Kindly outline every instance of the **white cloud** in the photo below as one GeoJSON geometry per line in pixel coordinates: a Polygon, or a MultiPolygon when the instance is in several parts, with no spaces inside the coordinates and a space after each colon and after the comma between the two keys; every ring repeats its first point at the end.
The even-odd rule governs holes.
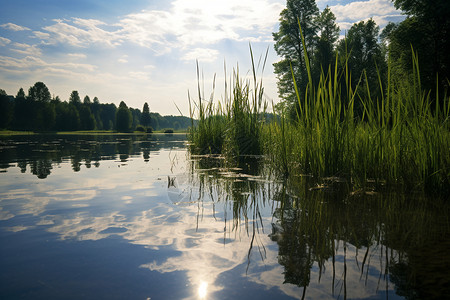
{"type": "Polygon", "coordinates": [[[194,45],[210,45],[226,39],[236,40],[263,41],[270,37],[274,27],[278,21],[280,11],[284,8],[281,4],[270,2],[266,0],[249,0],[244,2],[239,0],[222,1],[216,0],[206,2],[199,0],[176,0],[169,11],[160,11],[152,10],[128,15],[118,23],[123,29],[121,33],[129,40],[142,46],[152,48],[155,52],[160,54],[168,52],[174,47],[185,49],[194,45]]]}
{"type": "Polygon", "coordinates": [[[128,55],[122,55],[122,57],[117,60],[119,63],[124,63],[122,64],[128,63],[128,55]]]}
{"type": "Polygon", "coordinates": [[[8,39],[3,37],[0,37],[0,47],[1,47],[5,46],[11,42],[12,41],[8,39]]]}
{"type": "Polygon", "coordinates": [[[17,48],[16,49],[12,49],[10,50],[24,55],[33,56],[40,56],[42,53],[41,49],[38,48],[37,45],[30,45],[23,43],[17,43],[17,42],[11,45],[17,48]]]}
{"type": "Polygon", "coordinates": [[[150,78],[149,73],[145,72],[136,71],[132,71],[128,73],[131,78],[142,80],[150,80],[150,78]]]}
{"type": "Polygon", "coordinates": [[[98,20],[74,18],[72,21],[66,20],[55,19],[55,24],[43,28],[43,30],[48,32],[34,31],[35,37],[40,38],[45,44],[66,44],[77,47],[88,47],[92,43],[109,47],[113,47],[119,44],[120,40],[116,33],[104,30],[98,27],[99,26],[105,24],[98,20]]]}
{"type": "Polygon", "coordinates": [[[70,58],[79,59],[83,59],[87,58],[87,55],[82,53],[71,53],[67,54],[70,58]]]}
{"type": "MultiPolygon", "coordinates": [[[[176,48],[185,50],[197,45],[211,45],[226,40],[261,42],[271,41],[271,34],[278,21],[279,13],[285,7],[278,3],[272,3],[268,0],[250,0],[243,2],[239,0],[222,1],[214,0],[207,2],[200,0],[175,0],[168,11],[156,10],[146,10],[125,16],[116,24],[107,24],[99,20],[75,18],[69,19],[54,19],[54,24],[44,27],[39,31],[33,31],[34,37],[40,39],[42,43],[51,45],[62,44],[77,47],[87,47],[93,44],[109,47],[115,47],[128,41],[153,50],[158,55],[168,53],[176,48]]],[[[211,56],[207,59],[212,60],[211,56]]]]}
{"type": "Polygon", "coordinates": [[[366,1],[357,1],[346,4],[345,5],[339,4],[329,7],[335,15],[339,26],[341,30],[347,30],[356,22],[373,18],[379,27],[384,27],[388,22],[387,18],[392,17],[397,17],[401,16],[401,12],[395,9],[395,8],[391,0],[370,0],[366,1]]]}
{"type": "Polygon", "coordinates": [[[95,66],[89,64],[63,63],[48,63],[41,59],[31,56],[26,56],[25,58],[19,59],[4,56],[0,56],[0,65],[2,69],[11,70],[29,71],[34,70],[38,70],[43,72],[47,71],[51,71],[53,72],[57,71],[61,72],[64,70],[75,70],[92,72],[96,70],[95,66]]]}
{"type": "Polygon", "coordinates": [[[17,25],[12,23],[8,23],[0,25],[0,27],[13,31],[23,31],[30,30],[29,28],[22,26],[17,25]]]}
{"type": "Polygon", "coordinates": [[[43,40],[46,40],[51,38],[51,35],[48,33],[43,32],[39,31],[33,31],[34,36],[33,37],[43,40]]]}
{"type": "Polygon", "coordinates": [[[187,61],[192,61],[197,60],[201,62],[214,62],[217,58],[220,52],[214,49],[200,48],[196,48],[191,51],[187,52],[181,59],[187,61]]]}

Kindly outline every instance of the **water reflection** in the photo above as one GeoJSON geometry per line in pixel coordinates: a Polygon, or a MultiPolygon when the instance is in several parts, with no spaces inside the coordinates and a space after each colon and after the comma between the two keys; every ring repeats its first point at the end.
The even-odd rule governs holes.
{"type": "Polygon", "coordinates": [[[349,194],[345,187],[335,185],[325,189],[310,189],[307,176],[289,183],[273,180],[259,157],[230,162],[220,157],[190,157],[182,146],[184,137],[178,140],[174,134],[171,141],[165,137],[106,136],[59,139],[33,137],[29,144],[20,138],[2,141],[1,162],[5,172],[1,173],[0,190],[0,278],[4,284],[0,288],[0,298],[57,298],[70,290],[74,298],[82,298],[92,284],[97,284],[97,298],[104,298],[113,291],[116,297],[127,298],[131,290],[136,291],[132,298],[215,299],[241,298],[252,299],[397,299],[437,299],[449,293],[450,277],[448,204],[436,200],[431,202],[414,195],[359,193],[349,194]],[[49,271],[46,265],[58,264],[58,271],[49,271]],[[59,281],[76,283],[73,287],[66,283],[57,285],[59,281]],[[128,282],[121,276],[125,271],[129,278],[128,282]],[[117,261],[124,262],[118,269],[117,261]],[[98,278],[88,277],[93,272],[98,278]]]}
{"type": "Polygon", "coordinates": [[[101,160],[113,160],[118,158],[121,162],[125,162],[129,159],[130,155],[142,155],[145,161],[148,162],[150,158],[150,151],[158,151],[163,148],[182,147],[186,139],[185,135],[154,135],[66,135],[62,136],[46,135],[5,137],[0,137],[0,168],[5,170],[11,167],[16,163],[22,173],[26,173],[29,166],[31,173],[42,179],[47,178],[51,173],[53,168],[68,160],[70,161],[73,171],[79,172],[83,165],[87,168],[95,167],[98,168],[101,160]]]}

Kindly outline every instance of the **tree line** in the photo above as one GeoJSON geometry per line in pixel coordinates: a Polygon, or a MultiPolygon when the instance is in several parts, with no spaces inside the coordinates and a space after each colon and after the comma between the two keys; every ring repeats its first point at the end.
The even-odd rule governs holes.
{"type": "MultiPolygon", "coordinates": [[[[405,19],[398,23],[389,23],[382,31],[373,19],[358,22],[352,25],[343,39],[339,39],[340,29],[336,23],[336,18],[328,6],[320,13],[315,0],[287,0],[287,7],[281,12],[279,31],[273,34],[276,52],[282,59],[274,64],[274,69],[277,76],[279,97],[283,100],[278,108],[289,112],[292,117],[296,116],[297,99],[293,81],[294,77],[301,97],[304,97],[309,80],[307,69],[311,70],[312,82],[317,84],[322,73],[326,75],[329,69],[333,71],[338,63],[339,74],[343,74],[347,67],[351,75],[349,83],[344,83],[341,92],[345,93],[348,87],[356,88],[360,97],[370,97],[375,100],[380,98],[382,90],[381,86],[385,87],[389,76],[390,83],[412,77],[414,56],[418,57],[422,89],[433,91],[430,99],[435,99],[446,92],[450,84],[450,31],[450,1],[446,0],[427,1],[407,0],[393,0],[395,7],[402,10],[406,15],[405,19]],[[303,46],[300,29],[301,29],[306,47],[303,46]]],[[[362,107],[356,107],[356,111],[362,113],[362,107]]]]}
{"type": "Polygon", "coordinates": [[[21,87],[15,96],[8,96],[4,90],[0,89],[0,129],[5,129],[23,131],[66,131],[89,130],[114,130],[122,132],[128,132],[136,130],[150,132],[154,130],[170,129],[181,130],[187,129],[192,123],[189,118],[181,116],[162,116],[158,113],[150,112],[148,103],[143,104],[143,110],[128,107],[124,101],[120,102],[119,107],[112,103],[101,103],[97,97],[91,99],[87,94],[82,100],[77,90],[72,91],[68,101],[62,101],[59,96],[53,97],[44,82],[36,82],[28,91],[27,96],[21,87]]]}

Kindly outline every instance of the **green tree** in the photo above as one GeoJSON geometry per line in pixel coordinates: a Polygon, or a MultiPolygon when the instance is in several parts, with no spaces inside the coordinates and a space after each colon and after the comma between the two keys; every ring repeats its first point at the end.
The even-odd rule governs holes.
{"type": "Polygon", "coordinates": [[[287,7],[280,14],[280,24],[278,32],[273,33],[275,43],[274,47],[276,52],[282,59],[278,62],[274,64],[274,70],[278,80],[278,91],[280,98],[286,101],[291,105],[296,103],[296,99],[291,70],[291,66],[301,95],[304,93],[308,80],[306,65],[304,55],[304,50],[301,39],[299,24],[300,23],[303,35],[305,39],[308,55],[311,55],[315,51],[319,26],[317,22],[319,15],[319,10],[316,4],[315,0],[287,0],[287,7]]]}
{"type": "Polygon", "coordinates": [[[55,125],[56,117],[55,107],[52,103],[44,102],[40,102],[35,106],[37,106],[36,113],[35,127],[40,130],[47,131],[53,129],[55,125]]]}
{"type": "Polygon", "coordinates": [[[98,98],[94,96],[93,101],[93,102],[90,107],[93,115],[95,119],[96,127],[97,129],[102,130],[104,129],[103,123],[101,119],[101,114],[102,106],[100,103],[98,98]]]}
{"type": "Polygon", "coordinates": [[[91,103],[90,97],[87,95],[84,97],[83,104],[87,105],[90,105],[91,103]]]}
{"type": "Polygon", "coordinates": [[[33,130],[34,114],[34,101],[26,98],[23,88],[20,88],[15,99],[14,112],[13,125],[13,129],[18,130],[33,130]]]}
{"type": "Polygon", "coordinates": [[[391,31],[388,36],[390,57],[399,74],[395,74],[401,78],[407,76],[411,73],[412,63],[411,45],[418,55],[421,76],[422,86],[427,89],[433,89],[436,85],[436,75],[438,74],[440,79],[439,84],[441,88],[448,88],[448,83],[447,79],[450,79],[450,37],[450,1],[446,0],[427,1],[411,0],[393,0],[395,7],[404,11],[409,16],[391,31]]]}
{"type": "Polygon", "coordinates": [[[47,87],[43,82],[36,82],[33,86],[29,88],[28,95],[29,99],[39,102],[50,102],[51,98],[51,95],[48,88],[47,87]]]}
{"type": "MultiPolygon", "coordinates": [[[[347,33],[346,38],[340,41],[338,46],[339,56],[344,65],[346,60],[351,73],[351,82],[353,89],[359,83],[359,94],[363,97],[367,96],[366,81],[366,75],[369,89],[372,98],[376,100],[380,93],[378,79],[379,74],[384,81],[385,76],[385,72],[387,68],[381,45],[378,41],[379,28],[373,19],[353,24],[347,33]]],[[[356,110],[362,113],[362,108],[357,105],[356,110]]]]}
{"type": "Polygon", "coordinates": [[[80,124],[82,130],[94,130],[96,126],[95,119],[93,115],[89,106],[88,105],[84,105],[79,108],[79,112],[80,124]]]}
{"type": "Polygon", "coordinates": [[[14,110],[13,103],[10,98],[6,93],[4,90],[0,89],[0,128],[5,129],[9,128],[10,125],[13,118],[13,112],[14,110]]]}
{"type": "Polygon", "coordinates": [[[329,66],[335,61],[335,45],[338,40],[340,31],[339,27],[336,23],[336,18],[329,7],[327,6],[322,12],[318,18],[317,21],[319,27],[320,35],[317,43],[317,47],[315,51],[313,60],[315,77],[319,76],[322,68],[326,75],[329,66]]]}
{"type": "Polygon", "coordinates": [[[65,102],[61,102],[56,104],[55,111],[56,109],[56,122],[55,126],[57,130],[66,131],[74,131],[80,129],[80,117],[77,109],[74,104],[65,102]]]}
{"type": "Polygon", "coordinates": [[[145,102],[143,108],[143,110],[141,116],[141,124],[146,127],[150,126],[151,120],[149,106],[147,102],[145,102]]]}
{"type": "Polygon", "coordinates": [[[20,88],[16,96],[16,98],[23,98],[23,100],[26,96],[25,97],[25,93],[23,89],[24,88],[20,88]]]}
{"type": "Polygon", "coordinates": [[[28,95],[28,99],[33,103],[27,103],[27,109],[33,112],[28,114],[31,119],[31,124],[28,124],[28,129],[46,130],[50,130],[54,126],[55,120],[55,115],[54,106],[50,104],[51,99],[51,95],[49,90],[46,85],[42,82],[36,82],[33,86],[29,88],[28,95]]]}
{"type": "Polygon", "coordinates": [[[116,130],[120,132],[127,132],[131,130],[132,122],[133,121],[131,112],[130,111],[124,101],[121,101],[117,110],[116,115],[116,130]]]}
{"type": "Polygon", "coordinates": [[[111,103],[112,104],[103,104],[101,105],[100,114],[101,121],[103,125],[103,129],[106,130],[112,130],[115,128],[116,114],[117,108],[115,104],[111,103]]]}
{"type": "Polygon", "coordinates": [[[132,124],[131,129],[135,129],[139,124],[140,126],[141,112],[139,109],[135,109],[130,107],[129,110],[131,112],[132,118],[132,124]]]}
{"type": "Polygon", "coordinates": [[[79,106],[77,105],[81,104],[81,101],[78,91],[75,90],[71,92],[69,99],[69,103],[71,103],[75,105],[75,106],[79,106]]]}

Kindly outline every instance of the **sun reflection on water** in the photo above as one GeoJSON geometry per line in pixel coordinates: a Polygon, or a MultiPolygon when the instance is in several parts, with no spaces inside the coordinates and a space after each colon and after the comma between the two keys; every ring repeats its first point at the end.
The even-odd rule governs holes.
{"type": "Polygon", "coordinates": [[[208,283],[204,281],[202,281],[199,286],[198,289],[198,295],[199,299],[206,299],[208,286],[208,283]]]}

